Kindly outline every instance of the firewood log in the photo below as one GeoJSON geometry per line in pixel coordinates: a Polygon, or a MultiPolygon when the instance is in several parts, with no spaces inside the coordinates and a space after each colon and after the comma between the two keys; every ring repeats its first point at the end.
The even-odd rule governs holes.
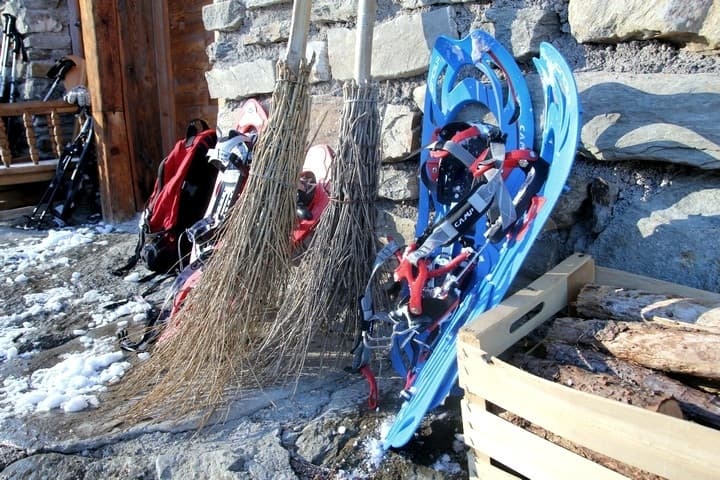
{"type": "Polygon", "coordinates": [[[673,326],[651,322],[621,322],[602,320],[587,320],[565,317],[554,320],[548,331],[548,340],[565,343],[589,345],[610,352],[616,357],[636,363],[652,369],[696,376],[714,380],[720,379],[720,335],[687,327],[673,326]]]}
{"type": "Polygon", "coordinates": [[[684,418],[682,411],[678,402],[670,395],[645,388],[634,383],[625,381],[618,377],[609,373],[594,373],[588,370],[572,365],[566,365],[550,360],[542,359],[526,354],[517,354],[511,358],[510,363],[526,371],[542,378],[556,382],[583,392],[589,393],[679,418],[684,418]]]}
{"type": "Polygon", "coordinates": [[[682,410],[687,418],[707,426],[720,429],[720,397],[697,389],[671,378],[664,374],[614,357],[591,349],[560,343],[546,343],[545,348],[545,357],[550,360],[565,364],[577,366],[592,372],[612,374],[626,382],[635,384],[646,389],[666,394],[677,400],[682,410]]]}
{"type": "Polygon", "coordinates": [[[720,304],[705,300],[650,293],[639,290],[593,284],[587,284],[582,289],[577,298],[575,307],[579,316],[590,318],[607,318],[620,321],[656,321],[689,323],[701,328],[720,333],[720,304]]]}

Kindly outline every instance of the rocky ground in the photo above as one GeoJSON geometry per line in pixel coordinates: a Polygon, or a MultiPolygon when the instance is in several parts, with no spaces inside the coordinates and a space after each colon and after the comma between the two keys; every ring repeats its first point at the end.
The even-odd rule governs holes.
{"type": "MultiPolygon", "coordinates": [[[[400,379],[392,377],[389,366],[378,364],[381,395],[381,407],[373,412],[366,407],[367,384],[359,377],[334,369],[304,376],[295,391],[292,387],[245,392],[234,397],[222,421],[212,422],[200,431],[195,429],[197,419],[128,425],[116,421],[127,407],[113,397],[113,386],[94,391],[98,404],[76,412],[64,413],[61,408],[20,413],[10,380],[26,378],[28,390],[39,373],[54,366],[72,352],[81,352],[94,342],[111,342],[113,351],[118,351],[113,338],[119,328],[138,328],[148,306],[159,306],[167,290],[163,287],[141,301],[136,296],[148,286],[112,275],[110,270],[122,264],[134,247],[135,237],[130,228],[102,226],[74,229],[75,244],[62,251],[49,245],[46,252],[20,260],[23,244],[27,251],[47,240],[49,233],[14,228],[7,222],[0,228],[2,299],[0,310],[0,332],[12,338],[12,346],[3,343],[0,353],[0,375],[5,382],[0,392],[0,478],[17,479],[54,478],[58,479],[303,478],[393,478],[467,478],[467,464],[458,401],[450,399],[445,406],[430,414],[416,438],[405,448],[383,453],[379,446],[382,427],[387,427],[399,404],[400,379]],[[56,292],[55,304],[48,300],[41,308],[33,308],[28,299],[41,292],[56,292]]],[[[125,368],[141,360],[134,354],[127,354],[115,364],[129,363],[125,368]]]]}

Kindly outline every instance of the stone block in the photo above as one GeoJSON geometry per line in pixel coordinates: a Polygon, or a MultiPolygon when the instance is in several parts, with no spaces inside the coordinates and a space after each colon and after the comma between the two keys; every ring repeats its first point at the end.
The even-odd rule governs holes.
{"type": "Polygon", "coordinates": [[[357,14],[357,10],[358,0],[317,0],[312,3],[311,22],[316,23],[331,23],[346,22],[351,19],[356,18],[357,14]]]}
{"type": "Polygon", "coordinates": [[[237,99],[273,92],[275,83],[275,62],[264,59],[259,59],[254,61],[242,63],[226,68],[216,66],[205,74],[211,99],[212,98],[237,99]]]}
{"type": "Polygon", "coordinates": [[[378,196],[389,200],[398,201],[414,201],[418,199],[419,191],[417,164],[416,162],[404,162],[390,165],[383,165],[380,171],[379,182],[378,196]]]}
{"type": "Polygon", "coordinates": [[[638,40],[657,38],[683,43],[690,41],[702,42],[714,48],[720,44],[720,28],[717,23],[720,18],[720,4],[713,0],[657,0],[650,5],[644,0],[609,0],[601,2],[590,2],[578,0],[570,0],[568,7],[568,19],[573,37],[581,43],[605,43],[617,41],[638,40]]]}
{"type": "Polygon", "coordinates": [[[671,182],[646,188],[640,184],[634,193],[630,188],[624,188],[623,199],[615,209],[616,214],[611,216],[600,234],[587,250],[601,265],[715,292],[720,291],[720,265],[717,254],[720,242],[717,232],[720,232],[720,191],[716,176],[690,173],[674,175],[671,182]]]}
{"type": "Polygon", "coordinates": [[[69,34],[61,32],[47,32],[43,33],[31,34],[26,37],[24,41],[25,47],[29,49],[48,50],[71,50],[71,39],[69,34]]]}
{"type": "Polygon", "coordinates": [[[388,162],[400,160],[404,159],[419,146],[419,115],[407,106],[401,105],[387,105],[385,111],[383,119],[381,138],[383,161],[388,162]]]}
{"type": "Polygon", "coordinates": [[[57,33],[62,32],[65,24],[67,24],[67,20],[64,15],[62,16],[54,15],[41,11],[34,11],[31,13],[26,13],[20,17],[18,17],[18,22],[17,27],[19,31],[25,34],[46,33],[50,32],[57,33]]]}
{"type": "Polygon", "coordinates": [[[523,60],[530,57],[538,52],[540,43],[544,41],[550,41],[560,34],[560,23],[558,15],[552,11],[534,7],[520,9],[505,7],[494,7],[487,10],[485,15],[493,24],[495,38],[512,53],[514,57],[523,60]]]}
{"type": "MultiPolygon", "coordinates": [[[[720,123],[720,85],[716,74],[637,74],[598,72],[579,73],[575,74],[581,98],[583,124],[581,134],[581,149],[587,154],[599,160],[645,160],[677,163],[704,169],[720,169],[720,135],[716,126],[720,123]]],[[[532,97],[539,98],[535,79],[532,97]]]]}
{"type": "MultiPolygon", "coordinates": [[[[377,80],[411,77],[426,72],[431,49],[437,38],[441,35],[457,38],[457,29],[453,18],[455,13],[448,7],[422,13],[398,16],[387,22],[375,25],[373,40],[371,76],[377,80]]],[[[339,80],[346,80],[352,78],[354,65],[354,50],[356,31],[344,28],[334,28],[327,31],[330,64],[333,78],[339,80]]]]}
{"type": "Polygon", "coordinates": [[[311,70],[309,81],[312,83],[317,83],[331,80],[331,75],[328,56],[328,51],[327,42],[320,40],[316,40],[307,42],[306,57],[309,61],[314,54],[315,62],[311,70]]]}
{"type": "Polygon", "coordinates": [[[405,206],[407,210],[412,210],[412,212],[402,212],[407,215],[402,215],[394,208],[383,205],[378,205],[378,213],[376,221],[376,229],[378,237],[391,237],[397,241],[401,245],[409,245],[415,241],[415,220],[417,213],[415,207],[405,206]]]}
{"type": "Polygon", "coordinates": [[[245,0],[245,7],[250,10],[269,7],[272,6],[284,4],[291,4],[293,0],[245,0]]]}
{"type": "Polygon", "coordinates": [[[275,43],[287,41],[289,37],[290,27],[290,18],[286,19],[263,15],[255,19],[247,34],[243,35],[243,45],[269,45],[275,43]]]}
{"type": "Polygon", "coordinates": [[[242,26],[244,18],[245,7],[241,1],[237,0],[227,0],[213,3],[202,7],[202,18],[205,29],[209,31],[224,31],[228,32],[237,30],[242,26]]]}

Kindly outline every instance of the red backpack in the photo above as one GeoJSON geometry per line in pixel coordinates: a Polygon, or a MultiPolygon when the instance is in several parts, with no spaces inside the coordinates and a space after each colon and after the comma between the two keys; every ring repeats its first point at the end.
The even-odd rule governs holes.
{"type": "Polygon", "coordinates": [[[202,218],[211,196],[218,170],[207,161],[208,150],[216,146],[217,138],[216,131],[209,128],[205,121],[197,119],[190,122],[184,139],[180,139],[169,154],[160,164],[153,192],[148,200],[139,224],[140,230],[135,252],[124,267],[116,270],[116,275],[124,274],[141,259],[149,270],[158,273],[169,273],[179,270],[181,260],[190,253],[191,244],[184,234],[186,229],[202,218]]]}

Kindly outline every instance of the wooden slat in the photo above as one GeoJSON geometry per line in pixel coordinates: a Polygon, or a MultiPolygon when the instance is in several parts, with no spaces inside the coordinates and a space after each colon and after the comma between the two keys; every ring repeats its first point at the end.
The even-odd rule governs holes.
{"type": "Polygon", "coordinates": [[[214,41],[214,33],[205,31],[202,21],[202,7],[209,2],[202,0],[168,0],[167,4],[172,70],[173,74],[172,79],[174,94],[174,139],[180,138],[184,135],[188,120],[199,117],[205,119],[211,126],[215,124],[218,110],[217,102],[210,98],[204,74],[210,67],[206,52],[206,47],[214,41]]]}
{"type": "Polygon", "coordinates": [[[713,302],[720,302],[720,293],[717,293],[699,289],[638,275],[623,271],[604,267],[597,267],[595,277],[594,283],[605,285],[616,286],[641,290],[651,293],[667,294],[672,295],[707,300],[713,302]]]}
{"type": "Polygon", "coordinates": [[[31,183],[50,180],[54,174],[58,160],[52,159],[50,160],[40,160],[37,165],[28,162],[15,164],[10,167],[0,167],[0,186],[14,185],[18,184],[31,183]]]}
{"type": "Polygon", "coordinates": [[[176,141],[175,134],[175,98],[174,84],[171,80],[174,75],[174,68],[172,64],[170,47],[171,41],[169,27],[168,6],[166,1],[158,2],[152,2],[153,10],[153,18],[159,28],[154,29],[154,40],[155,46],[154,51],[157,68],[157,91],[159,114],[159,132],[162,140],[161,147],[163,152],[169,152],[176,141]]]}
{"type": "MultiPolygon", "coordinates": [[[[487,454],[501,463],[510,466],[519,473],[532,479],[543,480],[574,480],[578,479],[609,480],[620,480],[626,477],[599,465],[572,452],[545,440],[505,420],[464,401],[462,407],[463,421],[473,426],[464,433],[468,445],[487,454]]],[[[494,478],[514,478],[505,472],[501,472],[505,475],[496,474],[494,478]]]]}
{"type": "Polygon", "coordinates": [[[73,55],[83,57],[83,47],[82,38],[79,26],[80,17],[79,10],[78,0],[68,0],[68,21],[70,32],[72,51],[73,55]]]}
{"type": "Polygon", "coordinates": [[[26,113],[33,115],[44,114],[49,114],[52,110],[61,113],[74,113],[78,110],[77,106],[70,104],[62,100],[53,100],[49,101],[27,101],[11,103],[0,103],[0,116],[4,117],[9,116],[16,116],[20,117],[26,113]]]}
{"type": "Polygon", "coordinates": [[[156,29],[165,27],[153,15],[156,10],[152,3],[145,0],[126,0],[118,3],[118,17],[124,20],[119,24],[120,46],[120,59],[123,66],[123,87],[126,92],[124,108],[130,149],[133,154],[132,168],[135,185],[136,205],[143,205],[152,192],[157,169],[165,153],[163,149],[162,139],[158,134],[160,118],[160,106],[158,98],[166,93],[157,91],[156,79],[158,68],[155,47],[156,29]]]}
{"type": "Polygon", "coordinates": [[[459,342],[469,345],[474,345],[491,355],[498,355],[550,318],[567,305],[568,299],[576,297],[582,285],[594,279],[594,262],[590,256],[575,254],[535,281],[528,287],[519,291],[495,307],[478,316],[459,331],[459,342]]]}
{"type": "Polygon", "coordinates": [[[105,220],[111,222],[124,220],[133,216],[137,210],[134,183],[132,175],[132,161],[124,109],[123,70],[117,50],[120,41],[116,2],[85,0],[79,0],[80,13],[82,25],[83,41],[85,48],[88,85],[92,102],[100,180],[102,213],[105,220]]]}
{"type": "MultiPolygon", "coordinates": [[[[575,390],[534,376],[493,357],[486,362],[477,359],[488,358],[486,353],[474,346],[459,345],[460,385],[466,390],[570,441],[638,468],[671,479],[716,479],[720,468],[720,458],[715,447],[720,444],[720,433],[697,424],[575,390]]],[[[494,431],[482,430],[485,435],[494,436],[494,431]]]]}
{"type": "Polygon", "coordinates": [[[489,459],[485,460],[477,458],[485,456],[471,449],[468,453],[469,480],[517,480],[519,477],[509,473],[491,464],[489,459]]]}

